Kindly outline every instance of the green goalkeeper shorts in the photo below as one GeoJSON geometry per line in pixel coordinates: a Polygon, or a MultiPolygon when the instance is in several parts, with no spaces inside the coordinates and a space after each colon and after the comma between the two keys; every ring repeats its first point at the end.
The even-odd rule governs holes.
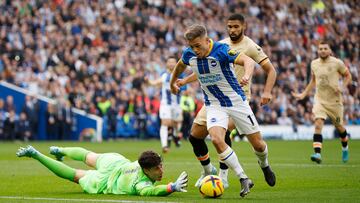
{"type": "Polygon", "coordinates": [[[99,156],[96,162],[96,170],[88,170],[85,175],[84,177],[80,178],[79,183],[80,185],[86,193],[96,194],[103,193],[103,192],[107,187],[107,181],[108,179],[115,167],[131,162],[123,156],[117,153],[104,153],[99,156]]]}

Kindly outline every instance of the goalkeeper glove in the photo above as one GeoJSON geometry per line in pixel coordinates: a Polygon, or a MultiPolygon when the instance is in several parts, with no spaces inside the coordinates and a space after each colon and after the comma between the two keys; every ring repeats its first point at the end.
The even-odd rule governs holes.
{"type": "Polygon", "coordinates": [[[171,189],[172,191],[181,192],[187,192],[186,188],[187,186],[188,179],[188,175],[185,171],[183,172],[182,172],[176,181],[177,182],[171,183],[170,182],[171,189]]]}

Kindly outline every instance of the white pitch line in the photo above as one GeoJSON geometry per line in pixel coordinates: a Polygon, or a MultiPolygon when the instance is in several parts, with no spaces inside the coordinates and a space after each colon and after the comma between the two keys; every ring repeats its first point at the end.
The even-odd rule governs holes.
{"type": "Polygon", "coordinates": [[[77,202],[105,202],[124,203],[137,203],[141,202],[146,203],[175,203],[173,202],[153,201],[143,201],[135,200],[137,201],[127,200],[118,200],[104,199],[106,200],[100,199],[81,199],[63,198],[50,198],[36,197],[32,197],[14,196],[0,196],[0,199],[5,199],[24,200],[42,200],[57,201],[61,201],[70,202],[68,201],[77,202]]]}
{"type": "MultiPolygon", "coordinates": [[[[360,168],[360,165],[339,164],[304,164],[286,163],[281,163],[277,164],[271,164],[271,166],[284,167],[301,167],[305,168],[316,167],[321,167],[346,168],[360,168]]],[[[167,161],[163,162],[166,164],[173,165],[194,165],[194,162],[165,162],[167,161]]],[[[258,164],[256,163],[241,163],[242,165],[247,166],[258,166],[258,164]]]]}

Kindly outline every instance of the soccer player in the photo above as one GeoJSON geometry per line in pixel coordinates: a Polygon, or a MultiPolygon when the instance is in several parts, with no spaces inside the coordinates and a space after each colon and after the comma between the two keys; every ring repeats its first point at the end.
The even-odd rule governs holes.
{"type": "Polygon", "coordinates": [[[315,154],[311,155],[311,160],[319,164],[322,162],[321,152],[323,139],[321,135],[324,122],[328,116],[330,118],[333,124],[339,133],[342,146],[342,161],[347,162],[349,158],[348,142],[349,136],[343,125],[343,105],[341,92],[345,89],[352,79],[350,72],[342,61],[330,55],[332,52],[329,43],[325,41],[321,41],[318,46],[318,55],[319,57],[311,62],[311,80],[302,93],[291,92],[296,99],[301,100],[305,98],[315,86],[316,88],[313,110],[312,111],[314,116],[315,132],[313,136],[313,146],[315,154]],[[346,79],[342,82],[342,89],[339,85],[339,81],[341,76],[346,79]]]}
{"type": "MultiPolygon", "coordinates": [[[[244,35],[245,26],[246,26],[244,17],[240,14],[232,14],[227,21],[227,29],[229,37],[219,41],[229,45],[231,49],[232,49],[245,54],[258,63],[267,74],[267,78],[263,94],[262,93],[260,104],[265,105],[271,101],[271,91],[274,85],[276,78],[276,71],[268,57],[258,45],[248,37],[244,35]]],[[[195,185],[198,187],[203,177],[207,175],[211,172],[206,168],[213,168],[210,161],[206,144],[204,140],[207,135],[209,134],[207,130],[206,115],[205,105],[203,106],[194,120],[191,131],[191,135],[189,139],[193,147],[195,153],[204,168],[203,173],[195,185]]],[[[261,167],[265,177],[266,182],[271,186],[274,186],[276,181],[275,176],[270,167],[267,160],[268,150],[266,142],[262,138],[261,134],[259,133],[252,135],[248,135],[247,138],[252,145],[255,153],[259,160],[260,167],[261,167]],[[267,161],[262,162],[261,159],[265,159],[267,161]]],[[[226,189],[229,186],[227,176],[228,172],[226,164],[220,162],[220,170],[219,174],[226,189]]],[[[194,72],[193,74],[183,79],[177,81],[177,85],[181,86],[196,80],[196,76],[194,72]]],[[[244,68],[238,65],[235,65],[235,74],[238,81],[240,82],[245,73],[244,68]]],[[[242,88],[244,90],[248,103],[251,97],[250,91],[251,79],[248,84],[243,85],[242,88]]],[[[225,142],[231,147],[231,140],[228,135],[231,130],[234,129],[234,123],[230,120],[229,125],[229,129],[225,138],[225,142]]],[[[241,129],[237,129],[240,134],[245,134],[241,129]]]]}
{"type": "MultiPolygon", "coordinates": [[[[228,127],[229,117],[231,117],[237,127],[241,129],[247,134],[257,134],[259,130],[258,124],[250,107],[246,100],[244,93],[235,77],[234,71],[231,64],[235,64],[244,65],[245,73],[241,80],[241,84],[247,84],[252,75],[255,63],[253,60],[244,54],[230,49],[228,45],[218,42],[214,42],[207,36],[207,32],[205,27],[201,25],[192,25],[186,31],[184,35],[189,47],[184,50],[181,58],[175,67],[170,82],[172,92],[176,94],[179,90],[176,81],[179,75],[184,71],[187,66],[190,66],[197,77],[203,91],[207,114],[207,126],[212,142],[216,149],[220,160],[232,169],[240,180],[241,186],[240,196],[243,197],[249,193],[254,184],[246,175],[239,162],[236,153],[224,141],[226,131],[228,127]]],[[[206,168],[210,174],[216,173],[216,168],[206,168]]],[[[199,147],[199,151],[204,150],[199,147]]]]}
{"type": "Polygon", "coordinates": [[[180,146],[179,137],[177,133],[180,132],[180,125],[182,121],[182,110],[180,106],[180,95],[175,95],[171,94],[170,85],[169,80],[170,82],[171,73],[177,62],[177,60],[173,57],[168,57],[166,64],[166,72],[163,73],[160,78],[155,80],[151,80],[145,79],[145,82],[153,86],[161,86],[161,98],[159,114],[161,121],[160,133],[160,137],[163,153],[169,152],[169,146],[170,142],[167,142],[173,137],[176,146],[180,146]]]}
{"type": "Polygon", "coordinates": [[[81,161],[91,167],[95,168],[95,170],[84,170],[72,168],[59,161],[50,158],[44,155],[31,146],[19,149],[16,154],[19,157],[27,156],[37,160],[58,176],[62,178],[67,179],[80,185],[86,193],[97,194],[123,194],[147,196],[165,196],[175,192],[186,192],[188,177],[186,172],[182,172],[176,182],[165,185],[154,186],[155,181],[161,181],[163,173],[162,159],[159,154],[152,151],[144,151],[137,161],[132,162],[121,155],[117,153],[108,153],[98,154],[79,147],[58,147],[54,146],[50,147],[50,153],[56,156],[58,160],[62,160],[64,155],[76,160],[81,161]]]}

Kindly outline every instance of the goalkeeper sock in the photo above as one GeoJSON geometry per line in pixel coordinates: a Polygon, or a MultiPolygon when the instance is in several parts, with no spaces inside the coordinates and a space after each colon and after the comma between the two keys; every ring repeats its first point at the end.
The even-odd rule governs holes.
{"type": "Polygon", "coordinates": [[[218,155],[220,160],[223,162],[232,169],[233,169],[236,175],[239,179],[246,178],[248,178],[240,164],[238,160],[238,158],[236,154],[232,149],[231,147],[228,147],[226,150],[219,154],[218,155]]]}
{"type": "Polygon", "coordinates": [[[268,149],[266,144],[265,147],[265,148],[263,152],[259,152],[254,150],[255,153],[258,158],[258,162],[261,168],[264,168],[268,166],[269,165],[268,160],[268,149]]]}
{"type": "Polygon", "coordinates": [[[60,152],[61,154],[69,157],[74,160],[85,162],[86,160],[86,155],[91,152],[83,148],[79,147],[60,147],[60,152]]]}
{"type": "Polygon", "coordinates": [[[62,178],[67,179],[71,181],[74,181],[76,170],[75,169],[68,166],[63,163],[50,158],[44,155],[39,152],[36,153],[36,154],[32,156],[32,157],[40,162],[50,170],[58,176],[62,178]]]}

